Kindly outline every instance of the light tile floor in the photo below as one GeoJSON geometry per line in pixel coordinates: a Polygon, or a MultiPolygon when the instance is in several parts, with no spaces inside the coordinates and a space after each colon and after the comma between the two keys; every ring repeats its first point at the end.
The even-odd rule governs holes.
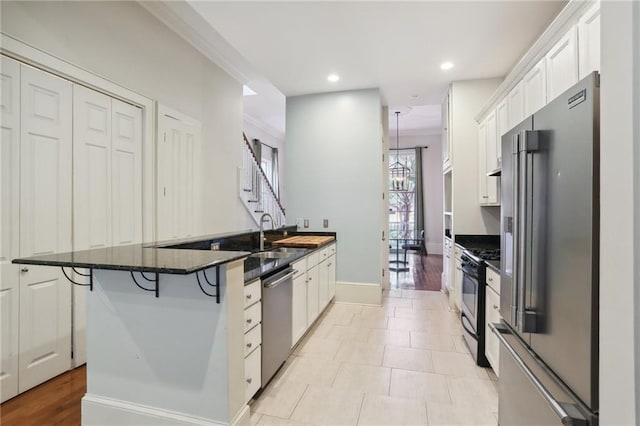
{"type": "Polygon", "coordinates": [[[448,310],[447,296],[440,292],[411,290],[385,290],[382,307],[336,304],[331,305],[302,340],[275,378],[251,405],[251,425],[497,425],[498,396],[496,378],[492,371],[475,365],[464,343],[460,324],[456,315],[448,310]]]}

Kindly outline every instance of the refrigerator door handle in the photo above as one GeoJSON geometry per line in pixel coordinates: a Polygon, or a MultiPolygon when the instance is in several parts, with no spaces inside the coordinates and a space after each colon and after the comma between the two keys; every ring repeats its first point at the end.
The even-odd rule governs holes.
{"type": "Polygon", "coordinates": [[[536,333],[536,317],[535,312],[526,309],[526,291],[530,288],[531,266],[529,246],[532,240],[533,198],[533,178],[532,171],[533,153],[539,149],[539,131],[525,131],[521,133],[520,149],[518,159],[519,164],[518,173],[519,198],[517,202],[518,206],[518,247],[517,304],[517,326],[519,331],[523,333],[527,332],[536,333]]]}
{"type": "Polygon", "coordinates": [[[519,171],[520,133],[513,134],[512,186],[513,192],[513,221],[512,225],[513,229],[512,272],[512,280],[513,284],[512,289],[511,311],[510,313],[511,319],[510,323],[516,328],[518,324],[518,301],[519,279],[518,277],[520,268],[519,261],[519,241],[520,237],[519,230],[520,223],[519,208],[519,171]]]}
{"type": "Polygon", "coordinates": [[[502,346],[511,357],[549,406],[561,421],[563,425],[570,426],[587,426],[586,418],[581,414],[575,405],[557,401],[534,374],[502,335],[504,333],[508,333],[508,330],[499,324],[488,323],[490,329],[496,335],[502,346]]]}

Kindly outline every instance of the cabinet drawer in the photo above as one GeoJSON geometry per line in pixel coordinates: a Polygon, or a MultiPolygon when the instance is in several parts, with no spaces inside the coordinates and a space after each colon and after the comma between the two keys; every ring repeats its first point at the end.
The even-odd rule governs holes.
{"type": "Polygon", "coordinates": [[[336,244],[334,243],[328,247],[329,251],[329,256],[334,255],[335,255],[336,251],[336,244]]]}
{"type": "Polygon", "coordinates": [[[324,261],[330,256],[329,249],[330,248],[326,247],[318,252],[319,259],[319,263],[324,261]]]}
{"type": "Polygon", "coordinates": [[[307,262],[306,257],[302,259],[295,262],[291,264],[292,268],[296,271],[294,274],[294,279],[299,276],[305,274],[307,269],[307,262]]]}
{"type": "Polygon", "coordinates": [[[257,280],[249,284],[244,286],[244,307],[246,308],[252,305],[257,302],[261,299],[261,281],[257,280]]]}
{"type": "Polygon", "coordinates": [[[259,347],[251,353],[245,360],[245,379],[246,391],[245,398],[247,402],[250,400],[261,387],[261,347],[259,347]]]}
{"type": "Polygon", "coordinates": [[[318,264],[320,256],[319,255],[319,251],[316,251],[311,254],[307,256],[307,270],[311,269],[312,268],[318,264]]]}
{"type": "Polygon", "coordinates": [[[244,340],[245,344],[244,348],[245,352],[245,357],[247,356],[259,347],[261,343],[261,324],[259,324],[244,335],[244,340]]]}
{"type": "Polygon", "coordinates": [[[486,267],[486,284],[492,288],[499,296],[500,294],[500,275],[490,268],[486,267]]]}
{"type": "Polygon", "coordinates": [[[261,322],[261,303],[256,303],[250,307],[245,310],[244,315],[245,322],[244,325],[244,329],[245,333],[256,326],[261,322]]]}
{"type": "Polygon", "coordinates": [[[500,302],[500,297],[494,290],[487,286],[486,289],[486,301],[485,312],[486,316],[485,333],[486,338],[485,345],[485,354],[488,360],[497,376],[499,376],[499,366],[500,342],[490,329],[488,325],[490,323],[498,323],[500,320],[499,308],[500,302]]]}

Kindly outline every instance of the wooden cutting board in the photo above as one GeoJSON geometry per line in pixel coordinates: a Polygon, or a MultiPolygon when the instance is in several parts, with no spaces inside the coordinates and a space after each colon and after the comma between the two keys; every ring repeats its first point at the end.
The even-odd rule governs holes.
{"type": "Polygon", "coordinates": [[[298,248],[316,248],[331,241],[335,240],[335,237],[331,236],[295,236],[271,242],[275,246],[282,246],[298,248]]]}

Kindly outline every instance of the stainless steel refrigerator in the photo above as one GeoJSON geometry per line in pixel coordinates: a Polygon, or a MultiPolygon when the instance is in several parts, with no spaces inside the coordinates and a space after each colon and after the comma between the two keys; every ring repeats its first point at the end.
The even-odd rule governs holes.
{"type": "Polygon", "coordinates": [[[501,212],[501,288],[500,303],[501,323],[491,326],[500,340],[499,421],[501,426],[514,425],[598,424],[598,418],[599,171],[599,75],[594,72],[502,137],[501,212]]]}

